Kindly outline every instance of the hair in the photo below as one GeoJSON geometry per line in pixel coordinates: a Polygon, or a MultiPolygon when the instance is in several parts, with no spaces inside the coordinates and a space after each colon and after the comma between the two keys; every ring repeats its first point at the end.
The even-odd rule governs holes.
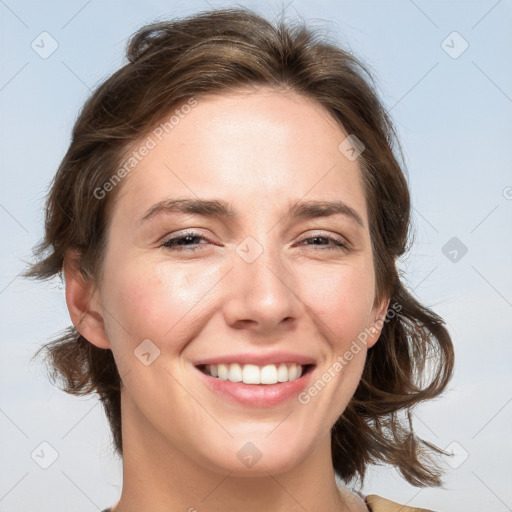
{"type": "MultiPolygon", "coordinates": [[[[114,201],[122,185],[98,197],[132,148],[175,108],[193,98],[214,94],[226,95],[243,89],[267,87],[295,92],[322,105],[343,130],[365,144],[358,160],[366,197],[376,283],[376,302],[387,296],[400,312],[385,318],[379,340],[368,352],[362,377],[352,399],[331,430],[332,458],[335,474],[345,482],[359,477],[362,483],[369,464],[389,464],[395,466],[410,484],[421,487],[442,485],[442,472],[436,459],[444,451],[414,434],[411,408],[423,401],[435,398],[444,391],[453,373],[454,355],[452,341],[442,318],[419,302],[402,284],[396,260],[408,250],[411,205],[402,152],[391,119],[378,99],[374,79],[366,67],[350,53],[301,23],[270,22],[245,7],[204,11],[186,18],[149,24],[136,31],[127,45],[127,63],[104,81],[86,101],[73,129],[71,142],[46,195],[44,237],[34,249],[34,260],[22,275],[27,278],[48,279],[59,274],[62,280],[64,259],[69,250],[79,253],[78,267],[81,275],[95,285],[101,282],[110,215],[114,201]]],[[[120,400],[122,383],[111,350],[98,348],[83,337],[75,327],[68,327],[57,337],[41,346],[35,356],[43,355],[53,382],[59,381],[63,390],[76,395],[96,393],[105,408],[117,453],[122,455],[121,414],[120,400]]]]}

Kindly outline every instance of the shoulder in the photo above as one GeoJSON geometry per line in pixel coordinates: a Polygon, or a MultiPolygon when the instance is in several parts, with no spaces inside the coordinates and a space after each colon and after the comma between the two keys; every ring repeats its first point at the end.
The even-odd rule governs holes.
{"type": "Polygon", "coordinates": [[[404,506],[389,500],[376,495],[367,495],[366,498],[366,502],[369,508],[373,512],[435,512],[429,509],[420,508],[404,506]]]}

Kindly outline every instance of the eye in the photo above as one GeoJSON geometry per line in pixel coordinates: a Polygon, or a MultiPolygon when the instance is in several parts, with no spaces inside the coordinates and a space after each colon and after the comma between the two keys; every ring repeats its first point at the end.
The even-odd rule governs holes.
{"type": "Polygon", "coordinates": [[[321,244],[310,243],[304,244],[307,245],[325,246],[325,249],[321,250],[331,250],[335,249],[342,250],[348,250],[348,245],[343,238],[332,235],[318,234],[304,239],[300,243],[312,241],[327,241],[327,243],[319,243],[321,244]]]}
{"type": "Polygon", "coordinates": [[[193,231],[189,231],[177,236],[168,239],[161,244],[160,247],[165,247],[171,250],[178,251],[195,251],[201,249],[196,245],[205,245],[203,244],[194,243],[194,240],[203,240],[207,243],[209,243],[207,239],[206,239],[198,233],[193,231]]]}
{"type": "MultiPolygon", "coordinates": [[[[183,251],[192,252],[200,250],[200,245],[205,245],[209,243],[207,239],[197,232],[189,231],[177,236],[171,237],[162,243],[159,247],[164,247],[173,251],[183,251]],[[199,244],[198,240],[202,240],[203,242],[199,244]]],[[[306,245],[311,245],[319,247],[325,246],[324,250],[331,250],[335,249],[342,250],[348,250],[348,246],[343,238],[332,235],[320,234],[311,237],[305,238],[299,242],[299,244],[306,245]],[[328,243],[313,243],[321,241],[328,243]]]]}

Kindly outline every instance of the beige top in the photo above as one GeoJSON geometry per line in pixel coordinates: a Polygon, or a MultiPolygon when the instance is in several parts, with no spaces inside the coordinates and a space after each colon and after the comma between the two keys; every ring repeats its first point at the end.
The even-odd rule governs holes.
{"type": "MultiPolygon", "coordinates": [[[[371,512],[436,512],[428,508],[424,508],[408,507],[399,504],[376,495],[377,494],[371,494],[365,497],[365,501],[368,507],[371,512]]],[[[102,512],[111,512],[109,508],[107,508],[102,512]]]]}
{"type": "MultiPolygon", "coordinates": [[[[435,512],[429,509],[410,507],[399,504],[376,495],[368,495],[366,498],[366,502],[368,507],[371,512],[435,512]]],[[[102,512],[110,512],[110,509],[106,509],[102,512]]]]}
{"type": "Polygon", "coordinates": [[[371,512],[435,512],[429,509],[420,508],[404,506],[381,497],[376,495],[368,495],[366,498],[366,502],[371,512]]]}

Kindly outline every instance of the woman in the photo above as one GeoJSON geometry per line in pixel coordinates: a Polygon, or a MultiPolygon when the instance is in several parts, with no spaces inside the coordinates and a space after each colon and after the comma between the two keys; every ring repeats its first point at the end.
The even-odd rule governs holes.
{"type": "Polygon", "coordinates": [[[97,393],[104,404],[117,452],[123,457],[123,491],[112,512],[187,510],[357,511],[415,510],[376,496],[365,497],[348,486],[373,463],[391,463],[413,486],[439,486],[441,473],[430,457],[443,451],[413,435],[410,408],[443,392],[453,372],[453,344],[441,318],[417,302],[401,284],[395,262],[407,246],[410,208],[408,186],[394,152],[395,132],[363,66],[351,55],[302,26],[274,26],[248,9],[225,9],[143,27],[129,42],[128,63],[102,84],[87,101],[75,125],[71,142],[48,195],[45,238],[36,250],[39,259],[24,275],[47,279],[57,274],[65,276],[66,300],[73,326],[42,350],[66,391],[76,394],[97,393]]]}

